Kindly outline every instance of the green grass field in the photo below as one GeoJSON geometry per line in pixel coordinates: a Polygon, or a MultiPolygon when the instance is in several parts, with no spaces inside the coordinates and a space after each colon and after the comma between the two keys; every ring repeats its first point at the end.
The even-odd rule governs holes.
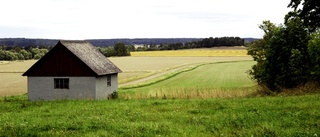
{"type": "Polygon", "coordinates": [[[220,99],[169,99],[121,100],[123,99],[95,101],[94,100],[34,102],[27,101],[26,96],[6,97],[0,97],[0,136],[91,136],[197,136],[277,136],[320,136],[320,98],[319,94],[301,96],[273,97],[236,98],[220,99]]]}
{"type": "Polygon", "coordinates": [[[204,98],[227,97],[236,97],[245,96],[251,94],[254,90],[255,84],[248,76],[246,72],[254,63],[253,61],[241,61],[239,62],[229,62],[211,63],[198,66],[188,71],[182,71],[181,73],[169,75],[163,77],[164,80],[157,81],[152,84],[142,85],[138,85],[137,88],[120,88],[119,92],[121,97],[126,98],[164,98],[162,97],[171,98],[204,98]]]}

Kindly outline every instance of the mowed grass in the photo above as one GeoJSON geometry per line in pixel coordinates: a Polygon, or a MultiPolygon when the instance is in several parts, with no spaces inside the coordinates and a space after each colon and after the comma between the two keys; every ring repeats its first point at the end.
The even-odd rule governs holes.
{"type": "Polygon", "coordinates": [[[113,58],[115,57],[109,58],[109,59],[119,67],[123,72],[124,73],[119,73],[119,83],[121,84],[126,82],[135,80],[149,76],[155,74],[167,71],[178,67],[202,63],[218,62],[225,61],[234,61],[247,60],[251,60],[253,59],[249,56],[243,56],[239,57],[119,57],[113,58]],[[142,75],[137,75],[135,74],[139,73],[142,75]]]}
{"type": "Polygon", "coordinates": [[[255,62],[251,61],[247,61],[245,62],[229,62],[215,63],[207,64],[200,66],[195,69],[176,76],[160,83],[156,83],[159,85],[153,85],[155,86],[168,87],[172,88],[173,87],[181,88],[198,87],[221,88],[228,88],[226,89],[235,88],[249,87],[254,84],[248,77],[246,73],[255,62]]]}
{"type": "Polygon", "coordinates": [[[187,71],[183,71],[180,73],[169,74],[163,77],[163,80],[148,83],[127,88],[120,88],[119,92],[121,93],[121,98],[206,98],[229,97],[241,97],[249,95],[253,93],[255,89],[255,83],[249,77],[246,71],[250,69],[255,62],[253,61],[241,61],[237,62],[227,62],[211,63],[197,66],[187,71]]]}
{"type": "Polygon", "coordinates": [[[217,99],[159,99],[137,100],[105,100],[99,101],[89,100],[67,101],[31,102],[27,100],[26,96],[6,97],[0,97],[0,136],[96,136],[197,136],[273,136],[320,136],[320,98],[319,94],[301,96],[241,98],[217,99]]]}
{"type": "Polygon", "coordinates": [[[159,51],[148,51],[130,52],[131,56],[137,56],[137,57],[141,56],[145,57],[146,56],[155,56],[170,57],[175,56],[186,57],[195,56],[197,57],[201,56],[206,57],[215,56],[247,56],[247,50],[245,49],[238,49],[234,50],[230,49],[194,49],[190,50],[177,50],[159,51]]]}

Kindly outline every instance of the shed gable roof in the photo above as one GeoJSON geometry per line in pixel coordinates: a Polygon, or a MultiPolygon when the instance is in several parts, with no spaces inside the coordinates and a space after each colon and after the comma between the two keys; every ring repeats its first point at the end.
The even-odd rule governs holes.
{"type": "MultiPolygon", "coordinates": [[[[68,50],[77,58],[80,60],[88,67],[97,75],[104,75],[118,73],[123,72],[109,60],[98,50],[91,44],[87,41],[76,41],[60,40],[56,45],[54,48],[57,46],[63,46],[68,50]]],[[[47,58],[43,57],[33,66],[22,75],[24,76],[28,76],[28,72],[29,72],[33,69],[35,69],[37,63],[41,61],[42,62],[46,62],[42,60],[44,60],[47,58]]],[[[50,51],[48,52],[51,54],[56,54],[54,53],[50,53],[50,51]]]]}
{"type": "Polygon", "coordinates": [[[98,50],[91,44],[87,41],[70,41],[60,40],[62,41],[58,41],[68,49],[76,56],[82,61],[89,67],[98,75],[103,75],[117,73],[123,72],[109,60],[98,50]]]}

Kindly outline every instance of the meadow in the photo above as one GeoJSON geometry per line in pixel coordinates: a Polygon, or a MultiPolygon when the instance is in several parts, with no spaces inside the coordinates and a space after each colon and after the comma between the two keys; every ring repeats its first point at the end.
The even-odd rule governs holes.
{"type": "Polygon", "coordinates": [[[266,96],[256,93],[256,83],[250,79],[246,72],[255,63],[251,57],[237,53],[221,56],[201,56],[204,49],[198,49],[193,51],[198,53],[193,56],[179,56],[191,50],[176,51],[169,56],[163,56],[155,52],[153,56],[114,57],[109,59],[122,69],[123,73],[119,74],[120,87],[118,93],[118,99],[108,100],[74,100],[42,101],[34,102],[28,101],[26,93],[26,77],[21,76],[36,60],[24,61],[0,62],[0,136],[132,136],[280,136],[320,136],[320,126],[320,89],[310,93],[302,93],[298,95],[284,94],[266,96]],[[124,85],[126,83],[146,79],[139,83],[124,85]]]}
{"type": "Polygon", "coordinates": [[[309,94],[311,95],[295,96],[255,97],[203,99],[139,99],[123,100],[124,99],[94,101],[94,100],[63,101],[33,102],[27,101],[26,95],[9,97],[0,97],[0,136],[78,136],[165,136],[259,136],[277,136],[281,137],[286,136],[311,136],[315,137],[320,135],[320,110],[319,94],[309,94]]]}

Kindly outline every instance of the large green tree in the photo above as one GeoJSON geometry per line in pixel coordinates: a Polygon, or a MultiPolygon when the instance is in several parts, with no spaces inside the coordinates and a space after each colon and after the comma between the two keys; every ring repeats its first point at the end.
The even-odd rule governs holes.
{"type": "Polygon", "coordinates": [[[266,58],[268,50],[270,47],[270,40],[273,35],[278,31],[279,31],[280,26],[277,26],[269,21],[263,21],[263,23],[258,27],[264,31],[264,34],[263,39],[262,39],[255,41],[248,46],[248,54],[252,56],[255,62],[256,60],[257,64],[253,65],[252,69],[248,71],[250,72],[248,73],[253,77],[251,78],[257,81],[259,85],[266,85],[266,74],[267,76],[266,69],[266,65],[268,62],[267,58],[266,58]]]}
{"type": "Polygon", "coordinates": [[[311,67],[310,69],[311,71],[310,76],[311,74],[311,79],[315,82],[319,83],[320,81],[320,30],[317,30],[316,32],[312,34],[311,39],[308,44],[308,50],[311,62],[311,67]]]}
{"type": "Polygon", "coordinates": [[[294,14],[294,12],[297,12],[299,17],[301,18],[304,24],[309,30],[311,32],[317,31],[316,30],[319,26],[320,28],[320,0],[291,0],[290,4],[287,6],[294,9],[294,11],[288,13],[290,14],[294,14]]]}
{"type": "Polygon", "coordinates": [[[124,43],[116,43],[114,47],[114,51],[116,56],[129,56],[130,54],[127,50],[127,49],[124,43]]]}
{"type": "Polygon", "coordinates": [[[268,21],[264,21],[262,25],[258,26],[265,32],[263,39],[255,42],[249,46],[248,50],[248,54],[253,56],[254,60],[257,61],[257,64],[253,66],[249,73],[251,74],[252,78],[256,80],[258,84],[263,86],[272,91],[280,91],[284,88],[294,88],[298,86],[302,85],[308,82],[309,74],[309,67],[310,61],[308,53],[308,46],[309,35],[300,18],[291,16],[284,25],[277,26],[268,21]]]}
{"type": "Polygon", "coordinates": [[[294,8],[294,10],[288,13],[285,17],[285,24],[277,26],[265,20],[262,25],[258,26],[265,32],[263,39],[262,39],[251,44],[248,49],[248,54],[252,56],[257,63],[249,72],[253,79],[257,81],[259,85],[261,85],[272,91],[281,91],[281,89],[294,88],[310,82],[318,83],[320,79],[320,57],[319,59],[320,53],[320,34],[319,30],[320,22],[320,0],[291,0],[291,1],[288,7],[294,8]]]}
{"type": "Polygon", "coordinates": [[[7,60],[11,61],[16,60],[18,59],[17,55],[13,52],[0,49],[0,60],[7,60]]]}

